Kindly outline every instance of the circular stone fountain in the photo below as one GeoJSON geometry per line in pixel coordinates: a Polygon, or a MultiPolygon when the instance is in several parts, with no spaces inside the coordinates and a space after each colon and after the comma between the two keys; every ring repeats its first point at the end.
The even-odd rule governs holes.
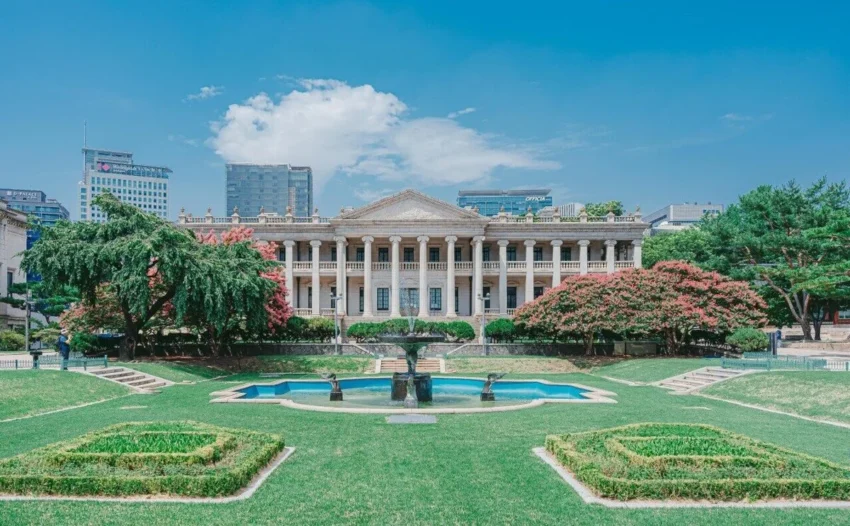
{"type": "Polygon", "coordinates": [[[379,336],[379,340],[384,343],[392,343],[404,349],[408,369],[407,373],[394,373],[392,378],[391,399],[395,401],[405,401],[405,407],[417,407],[416,402],[431,402],[433,398],[432,382],[430,373],[416,373],[416,367],[419,351],[430,343],[445,341],[445,337],[440,335],[383,335],[379,336]]]}

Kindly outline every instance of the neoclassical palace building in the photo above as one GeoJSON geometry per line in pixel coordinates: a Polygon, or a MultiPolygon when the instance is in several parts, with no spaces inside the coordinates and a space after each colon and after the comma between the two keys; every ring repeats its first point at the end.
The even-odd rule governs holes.
{"type": "Polygon", "coordinates": [[[236,209],[230,217],[214,217],[209,209],[203,218],[180,213],[178,223],[197,232],[221,232],[237,226],[251,227],[257,240],[277,242],[294,311],[299,316],[339,315],[364,318],[402,315],[403,306],[411,305],[419,317],[511,316],[516,308],[573,274],[611,273],[621,269],[641,266],[641,243],[646,226],[639,212],[625,216],[590,217],[583,213],[577,217],[536,217],[532,215],[483,217],[474,210],[460,208],[413,190],[407,190],[356,209],[344,211],[332,218],[320,217],[317,210],[311,217],[269,214],[243,218],[236,209]]]}

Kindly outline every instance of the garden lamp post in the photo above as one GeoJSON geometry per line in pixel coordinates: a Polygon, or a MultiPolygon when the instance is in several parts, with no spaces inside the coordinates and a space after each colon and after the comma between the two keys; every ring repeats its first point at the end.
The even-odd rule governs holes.
{"type": "Polygon", "coordinates": [[[478,294],[478,300],[482,302],[481,314],[481,335],[483,347],[483,355],[488,355],[487,339],[485,334],[486,328],[486,304],[490,299],[490,295],[488,292],[486,295],[478,294]]]}
{"type": "Polygon", "coordinates": [[[30,325],[31,311],[33,306],[32,295],[31,290],[27,290],[25,302],[25,351],[28,352],[30,351],[30,325]]]}
{"type": "Polygon", "coordinates": [[[334,294],[333,291],[330,295],[334,313],[334,344],[335,354],[339,354],[339,320],[338,316],[339,310],[337,302],[341,301],[343,298],[343,294],[334,294]]]}

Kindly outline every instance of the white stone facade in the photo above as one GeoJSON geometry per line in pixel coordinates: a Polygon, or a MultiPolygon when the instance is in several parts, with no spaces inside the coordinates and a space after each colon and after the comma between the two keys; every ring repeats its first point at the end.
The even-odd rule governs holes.
{"type": "Polygon", "coordinates": [[[214,217],[209,211],[205,217],[193,217],[181,212],[178,223],[197,232],[222,232],[238,225],[253,228],[255,239],[278,243],[290,293],[290,301],[298,316],[332,315],[335,307],[343,316],[370,318],[402,315],[409,303],[418,317],[510,316],[520,306],[572,274],[605,273],[641,265],[641,243],[646,226],[639,214],[619,217],[566,217],[500,216],[489,218],[410,189],[332,218],[280,216],[276,215],[214,217]],[[333,292],[344,295],[339,305],[331,306],[333,292]],[[476,300],[489,294],[489,301],[476,300]]]}
{"type": "MultiPolygon", "coordinates": [[[[24,213],[11,209],[5,201],[0,200],[0,277],[0,296],[4,297],[8,295],[8,288],[11,283],[18,283],[26,281],[26,275],[21,269],[21,255],[26,249],[26,238],[27,218],[24,213]]],[[[23,326],[25,322],[25,311],[17,309],[6,303],[0,303],[0,329],[12,326],[23,326]]]]}

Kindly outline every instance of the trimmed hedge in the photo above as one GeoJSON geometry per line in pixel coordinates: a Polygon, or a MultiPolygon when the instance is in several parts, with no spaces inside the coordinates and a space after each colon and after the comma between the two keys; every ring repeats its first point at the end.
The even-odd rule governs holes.
{"type": "Polygon", "coordinates": [[[621,500],[644,499],[686,499],[720,501],[775,499],[850,499],[850,469],[824,460],[799,453],[710,426],[695,424],[635,424],[611,429],[546,437],[546,449],[581,481],[601,496],[621,500]]]}
{"type": "Polygon", "coordinates": [[[765,351],[769,344],[769,339],[766,333],[760,330],[753,328],[742,328],[737,330],[726,338],[726,343],[731,346],[743,352],[765,351]]]}
{"type": "Polygon", "coordinates": [[[255,475],[284,449],[284,440],[281,436],[239,429],[229,429],[187,421],[182,422],[124,423],[84,435],[68,443],[54,444],[0,461],[0,493],[83,496],[98,495],[118,496],[163,494],[196,497],[212,497],[233,494],[248,484],[255,475]]]}
{"type": "MultiPolygon", "coordinates": [[[[407,319],[398,318],[379,322],[360,322],[350,325],[346,331],[347,337],[358,342],[374,342],[379,341],[379,336],[385,334],[410,334],[410,327],[407,319]]],[[[442,334],[452,341],[468,341],[475,338],[474,328],[467,322],[463,321],[441,322],[428,322],[417,318],[414,325],[413,334],[442,334]]]]}
{"type": "Polygon", "coordinates": [[[519,332],[512,319],[506,318],[501,318],[488,322],[485,328],[485,336],[492,339],[493,341],[501,343],[512,342],[518,337],[519,332]]]}

